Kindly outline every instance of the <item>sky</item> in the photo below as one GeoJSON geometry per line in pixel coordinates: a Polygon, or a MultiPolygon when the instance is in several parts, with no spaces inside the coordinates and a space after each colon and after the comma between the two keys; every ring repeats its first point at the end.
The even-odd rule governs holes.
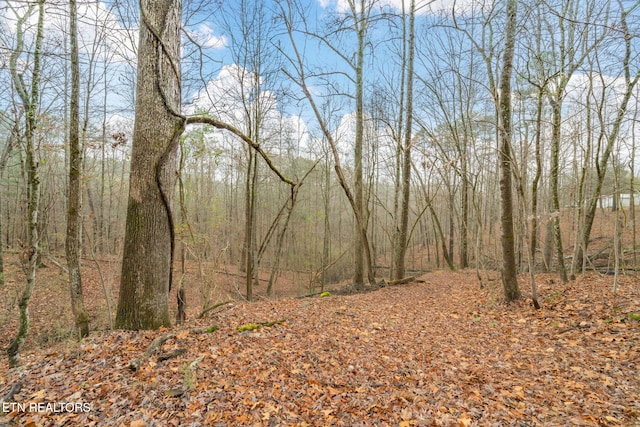
{"type": "MultiPolygon", "coordinates": [[[[198,108],[221,114],[237,124],[241,124],[243,107],[237,95],[241,92],[239,75],[251,76],[252,63],[242,63],[242,54],[237,47],[240,37],[238,13],[221,14],[217,7],[235,8],[239,2],[229,0],[221,2],[204,2],[206,7],[196,10],[195,2],[185,3],[184,72],[185,80],[183,95],[186,113],[198,108]],[[188,39],[196,41],[201,48],[195,49],[188,39]],[[223,112],[219,107],[226,103],[228,112],[223,112]]],[[[94,73],[101,74],[101,60],[109,60],[108,100],[111,112],[108,121],[118,128],[132,122],[132,91],[130,83],[134,76],[137,35],[137,2],[109,1],[81,1],[79,11],[81,50],[85,68],[89,66],[87,59],[98,44],[100,48],[95,52],[98,59],[94,73]]],[[[308,145],[311,137],[318,137],[317,124],[305,101],[300,99],[300,92],[294,83],[278,72],[283,68],[290,68],[286,62],[278,63],[274,58],[279,56],[276,46],[291,55],[288,39],[285,34],[274,32],[269,37],[268,47],[271,51],[264,66],[265,74],[251,79],[261,82],[259,100],[268,101],[270,122],[284,121],[299,129],[296,139],[308,145]],[[282,97],[281,94],[294,94],[294,97],[282,97]]],[[[442,30],[432,26],[455,3],[458,16],[463,17],[472,6],[479,7],[481,0],[417,0],[418,11],[417,26],[435,32],[442,30]]],[[[343,60],[326,48],[321,48],[317,40],[297,34],[296,39],[304,56],[308,70],[336,70],[350,72],[343,60]]],[[[381,73],[394,70],[394,60],[388,45],[379,42],[392,30],[384,24],[376,24],[374,32],[378,45],[368,47],[367,55],[375,60],[375,64],[367,63],[367,84],[382,84],[381,73]]],[[[0,6],[0,61],[6,63],[17,18],[24,10],[24,1],[6,0],[6,6],[0,6]]],[[[347,0],[301,0],[302,8],[310,20],[310,27],[348,12],[347,0]]],[[[64,40],[65,21],[62,12],[51,5],[46,23],[46,31],[51,49],[60,55],[67,55],[64,40]]],[[[331,122],[336,134],[346,141],[352,139],[352,121],[353,103],[346,96],[330,105],[337,113],[331,122]]],[[[403,1],[408,10],[408,0],[378,0],[378,6],[386,11],[400,11],[403,1]]],[[[312,92],[320,102],[325,100],[328,89],[319,78],[310,82],[312,92]]],[[[348,78],[332,76],[332,82],[345,92],[352,92],[348,78]]],[[[579,94],[584,82],[584,74],[576,73],[569,90],[579,94]]],[[[349,58],[354,48],[352,41],[343,41],[338,45],[342,52],[349,58]]],[[[266,18],[271,18],[276,2],[264,2],[266,18]]],[[[96,87],[93,91],[96,104],[100,102],[100,88],[96,87]]],[[[396,84],[393,77],[385,76],[388,85],[396,84]]],[[[32,28],[36,21],[34,16],[28,21],[32,28]]],[[[492,3],[488,0],[481,3],[486,7],[492,3]]],[[[427,67],[429,63],[421,63],[417,67],[427,67]]]]}

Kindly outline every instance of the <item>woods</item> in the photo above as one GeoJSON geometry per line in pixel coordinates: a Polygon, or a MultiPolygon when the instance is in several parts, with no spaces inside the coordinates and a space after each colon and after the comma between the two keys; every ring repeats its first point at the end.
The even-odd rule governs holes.
{"type": "MultiPolygon", "coordinates": [[[[451,10],[417,2],[398,9],[382,1],[339,2],[319,19],[312,18],[302,3],[292,0],[259,7],[239,3],[237,19],[227,15],[224,8],[169,2],[163,8],[118,4],[79,7],[81,27],[74,23],[74,8],[41,5],[65,20],[50,24],[57,29],[38,43],[34,6],[9,5],[3,9],[8,62],[4,75],[10,90],[3,93],[3,241],[7,248],[26,252],[25,245],[55,255],[62,245],[60,225],[67,222],[67,256],[74,306],[82,319],[81,279],[73,260],[90,251],[124,258],[117,325],[138,328],[147,322],[127,318],[133,307],[149,304],[154,327],[170,324],[167,307],[177,244],[183,245],[182,258],[235,265],[247,276],[244,295],[249,301],[260,269],[304,271],[334,281],[350,278],[357,289],[385,278],[402,279],[406,266],[420,270],[442,267],[504,270],[506,299],[517,299],[517,272],[555,269],[565,283],[569,264],[572,274],[594,267],[588,251],[595,214],[602,199],[612,194],[630,194],[635,178],[627,166],[634,160],[638,76],[637,5],[616,2],[545,4],[517,2],[522,14],[514,18],[500,5],[462,4],[451,10]],[[277,210],[290,196],[288,188],[314,164],[318,164],[298,192],[298,202],[284,223],[277,210]],[[183,207],[179,224],[173,216],[177,176],[183,184],[183,207]],[[63,39],[72,52],[69,62],[52,55],[55,38],[63,39]],[[64,72],[40,77],[39,51],[46,53],[47,71],[55,68],[64,72]],[[40,214],[29,232],[25,219],[40,214]],[[134,22],[147,29],[136,39],[134,22]],[[188,35],[181,55],[180,29],[188,35]],[[34,166],[47,164],[36,179],[34,166]],[[189,242],[180,230],[189,223],[189,242]],[[503,244],[491,237],[501,229],[503,244]],[[129,187],[128,208],[121,197],[129,187]],[[31,94],[23,76],[31,75],[31,94]],[[109,26],[120,30],[113,35],[104,30],[109,26]],[[176,163],[180,144],[184,159],[176,163]],[[502,202],[495,199],[498,181],[502,202]],[[213,26],[191,24],[208,20],[213,26]]],[[[635,215],[630,215],[620,229],[623,242],[636,239],[635,215]]],[[[635,247],[623,243],[618,259],[636,253],[635,247]]]]}
{"type": "MultiPolygon", "coordinates": [[[[15,336],[6,347],[10,367],[17,367],[30,330],[32,297],[39,288],[58,295],[53,283],[63,281],[72,323],[58,326],[76,340],[102,330],[156,330],[215,313],[230,301],[259,301],[340,291],[347,294],[409,284],[426,273],[462,271],[476,283],[477,295],[465,287],[468,299],[486,300],[499,276],[501,300],[514,310],[544,310],[556,281],[567,293],[594,273],[611,274],[610,299],[635,280],[638,263],[636,207],[640,202],[636,183],[640,101],[640,1],[634,0],[455,2],[368,0],[305,0],[210,2],[195,0],[64,2],[8,0],[0,8],[0,290],[5,296],[7,317],[0,320],[15,336]],[[57,268],[64,279],[56,278],[50,269],[57,268]]],[[[251,322],[264,325],[279,317],[251,322]]]]}

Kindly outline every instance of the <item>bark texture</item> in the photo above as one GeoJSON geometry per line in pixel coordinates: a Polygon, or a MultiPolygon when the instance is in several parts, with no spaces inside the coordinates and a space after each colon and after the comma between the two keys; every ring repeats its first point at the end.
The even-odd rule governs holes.
{"type": "Polygon", "coordinates": [[[81,227],[81,220],[80,216],[82,192],[81,183],[82,153],[79,134],[79,93],[80,83],[77,36],[77,17],[76,0],[71,0],[69,5],[70,11],[71,67],[71,85],[69,143],[69,177],[67,219],[67,226],[65,246],[69,278],[72,311],[74,316],[76,328],[81,338],[89,335],[89,316],[84,304],[80,267],[81,227]]]}
{"type": "Polygon", "coordinates": [[[136,94],[136,113],[133,138],[128,206],[119,301],[115,327],[132,330],[153,329],[170,325],[168,298],[171,288],[174,241],[173,221],[170,207],[176,176],[178,143],[186,122],[180,115],[180,46],[181,0],[166,0],[158,1],[144,0],[140,2],[141,14],[141,24],[138,54],[138,76],[136,94]]]}
{"type": "Polygon", "coordinates": [[[7,350],[10,368],[18,366],[20,351],[28,334],[30,325],[29,304],[36,285],[36,275],[39,247],[39,237],[38,222],[40,211],[40,178],[38,168],[36,137],[38,111],[41,62],[41,53],[43,34],[45,9],[43,0],[38,2],[38,16],[31,82],[31,87],[27,88],[17,66],[18,59],[24,48],[23,26],[30,17],[34,6],[30,6],[24,16],[18,19],[17,28],[17,47],[10,57],[10,70],[14,86],[20,97],[25,113],[25,164],[27,172],[27,242],[20,255],[20,260],[26,279],[25,287],[18,305],[20,313],[18,332],[7,350]]]}
{"type": "Polygon", "coordinates": [[[517,280],[515,249],[515,241],[513,221],[512,172],[511,123],[511,77],[512,73],[515,39],[515,29],[517,9],[517,0],[509,0],[507,6],[507,17],[505,47],[502,72],[500,79],[499,113],[500,117],[500,148],[499,152],[500,164],[500,187],[502,210],[501,216],[502,234],[501,239],[503,258],[503,268],[502,277],[505,296],[507,301],[517,300],[521,296],[517,280]]]}
{"type": "Polygon", "coordinates": [[[408,37],[408,57],[406,75],[407,86],[406,91],[406,115],[405,140],[403,149],[402,180],[402,196],[400,218],[399,234],[396,243],[397,245],[395,257],[394,279],[398,280],[403,278],[405,274],[405,263],[406,253],[409,243],[408,228],[410,203],[411,181],[411,158],[413,107],[413,77],[415,50],[415,0],[412,0],[410,4],[409,26],[408,37]]]}

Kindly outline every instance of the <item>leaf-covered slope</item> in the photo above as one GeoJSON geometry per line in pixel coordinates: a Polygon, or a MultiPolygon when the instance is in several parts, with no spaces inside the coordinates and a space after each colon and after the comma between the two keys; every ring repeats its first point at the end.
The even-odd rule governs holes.
{"type": "Polygon", "coordinates": [[[230,305],[207,320],[168,331],[135,333],[118,331],[88,338],[72,351],[26,360],[23,368],[9,372],[0,385],[4,394],[22,378],[22,391],[11,399],[15,402],[83,402],[91,404],[90,412],[62,413],[14,412],[8,416],[18,424],[47,425],[149,426],[324,425],[448,425],[452,426],[519,425],[640,425],[639,324],[634,314],[640,313],[640,285],[628,277],[617,296],[612,296],[610,278],[594,276],[574,282],[569,289],[541,279],[543,309],[535,312],[526,300],[510,305],[502,304],[497,282],[482,291],[470,274],[439,272],[424,277],[426,282],[391,287],[365,294],[230,305]],[[171,356],[176,349],[187,349],[159,363],[157,353],[145,359],[134,373],[128,363],[142,355],[155,337],[169,334],[159,353],[171,356]],[[237,326],[263,323],[255,329],[239,332],[237,326]],[[220,329],[209,333],[202,329],[215,324],[220,329]]]}

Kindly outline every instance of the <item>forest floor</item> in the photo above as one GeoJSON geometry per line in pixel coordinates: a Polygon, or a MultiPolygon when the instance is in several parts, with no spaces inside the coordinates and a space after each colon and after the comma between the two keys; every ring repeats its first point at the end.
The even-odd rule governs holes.
{"type": "MultiPolygon", "coordinates": [[[[236,301],[223,305],[197,321],[192,313],[187,323],[167,330],[138,332],[100,330],[78,343],[64,332],[68,297],[63,278],[46,280],[34,296],[34,337],[25,348],[21,367],[9,370],[4,355],[0,363],[0,398],[20,383],[22,388],[1,405],[0,425],[51,426],[387,426],[567,426],[640,426],[640,278],[624,275],[615,296],[612,291],[612,277],[591,273],[565,285],[549,275],[538,275],[542,308],[536,311],[527,298],[505,305],[499,280],[486,281],[482,290],[474,273],[437,271],[420,276],[419,281],[358,294],[273,299],[250,303],[236,301]],[[161,343],[155,352],[146,353],[152,342],[161,343]],[[57,333],[63,338],[43,339],[57,333]]],[[[0,344],[5,347],[15,333],[15,305],[6,300],[0,312],[0,344]]],[[[88,301],[100,300],[102,290],[96,283],[88,292],[88,301]]],[[[9,282],[4,295],[18,294],[19,284],[9,282]]],[[[520,278],[524,292],[528,289],[527,277],[520,278]]]]}

